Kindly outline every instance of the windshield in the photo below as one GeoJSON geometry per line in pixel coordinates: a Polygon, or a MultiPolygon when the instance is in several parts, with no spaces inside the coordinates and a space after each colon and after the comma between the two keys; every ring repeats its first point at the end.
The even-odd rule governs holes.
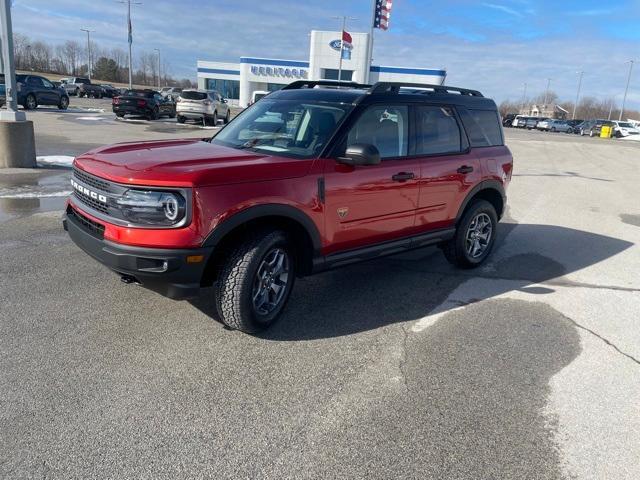
{"type": "Polygon", "coordinates": [[[631,123],[625,122],[618,122],[618,126],[620,127],[627,128],[633,128],[633,125],[631,123]]]}
{"type": "Polygon", "coordinates": [[[277,101],[266,98],[251,107],[214,137],[212,143],[239,149],[244,149],[300,158],[307,158],[318,156],[329,140],[341,120],[352,107],[348,105],[328,103],[319,103],[284,100],[277,101]]]}

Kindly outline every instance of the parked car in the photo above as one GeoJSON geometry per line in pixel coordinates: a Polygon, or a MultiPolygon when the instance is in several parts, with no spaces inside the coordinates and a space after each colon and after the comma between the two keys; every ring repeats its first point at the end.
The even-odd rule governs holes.
{"type": "Polygon", "coordinates": [[[177,101],[177,99],[181,93],[182,93],[183,89],[179,87],[164,87],[160,90],[160,94],[164,97],[170,97],[172,100],[177,101]]]}
{"type": "Polygon", "coordinates": [[[178,98],[176,106],[177,120],[180,123],[184,123],[186,119],[194,119],[214,126],[218,124],[218,119],[222,119],[225,124],[229,122],[230,118],[230,109],[227,100],[221,97],[218,92],[203,90],[190,89],[183,90],[178,98]]]}
{"type": "Polygon", "coordinates": [[[591,137],[600,137],[602,126],[608,126],[613,128],[614,124],[610,121],[601,119],[594,120],[590,120],[583,123],[580,127],[580,136],[588,135],[591,137]]]}
{"type": "Polygon", "coordinates": [[[614,137],[620,138],[629,136],[634,135],[640,135],[640,130],[632,125],[630,122],[620,121],[611,121],[614,125],[614,137]]]}
{"type": "Polygon", "coordinates": [[[570,119],[572,120],[567,120],[568,126],[569,124],[569,128],[566,133],[579,133],[579,127],[584,121],[580,119],[570,119]]]}
{"type": "Polygon", "coordinates": [[[101,86],[96,84],[93,84],[89,78],[83,77],[72,77],[66,80],[64,87],[69,95],[75,95],[79,97],[85,97],[102,98],[104,92],[101,86]]]}
{"type": "Polygon", "coordinates": [[[128,114],[142,116],[146,117],[149,120],[156,120],[163,116],[167,116],[173,119],[176,115],[176,104],[169,98],[163,98],[160,93],[149,89],[143,90],[129,90],[123,95],[114,97],[112,101],[112,109],[116,116],[121,118],[128,114]]]}
{"type": "Polygon", "coordinates": [[[67,110],[69,103],[69,97],[64,89],[55,87],[53,83],[44,77],[33,75],[18,74],[16,77],[17,103],[23,106],[25,109],[32,110],[36,108],[40,105],[52,105],[57,107],[62,110],[67,110]]]}
{"type": "Polygon", "coordinates": [[[526,117],[524,127],[530,130],[535,129],[539,120],[541,120],[537,117],[526,117]]]}
{"type": "Polygon", "coordinates": [[[73,242],[115,272],[127,283],[136,283],[174,299],[198,296],[203,286],[214,285],[212,299],[223,322],[231,328],[253,333],[271,326],[281,314],[297,278],[347,264],[429,245],[439,245],[448,261],[461,268],[478,267],[488,258],[495,244],[499,220],[505,211],[507,186],[512,178],[513,158],[505,143],[496,103],[478,91],[440,86],[430,94],[403,92],[399,83],[379,82],[372,86],[353,84],[347,89],[323,88],[329,82],[299,80],[255,103],[210,139],[156,140],[102,147],[75,158],[72,176],[73,195],[68,199],[63,222],[73,242]],[[446,178],[447,182],[432,182],[433,178],[446,178]]]}
{"type": "Polygon", "coordinates": [[[0,79],[0,108],[5,104],[6,100],[6,88],[4,83],[4,79],[0,79]]]}
{"type": "Polygon", "coordinates": [[[526,117],[522,115],[516,115],[512,122],[512,127],[517,128],[522,128],[525,126],[526,122],[526,117]]]}
{"type": "Polygon", "coordinates": [[[271,92],[267,91],[263,91],[257,90],[252,92],[252,96],[249,105],[251,105],[255,103],[261,99],[267,96],[271,92]]]}
{"type": "Polygon", "coordinates": [[[538,120],[536,124],[536,129],[544,131],[546,131],[550,130],[550,125],[553,120],[554,119],[545,118],[538,120]]]}
{"type": "Polygon", "coordinates": [[[120,95],[120,91],[116,88],[114,87],[110,84],[100,84],[101,89],[102,88],[103,92],[103,96],[110,98],[120,95]]]}
{"type": "Polygon", "coordinates": [[[510,113],[511,114],[507,114],[502,120],[502,123],[503,127],[507,127],[508,128],[513,126],[513,122],[516,117],[516,114],[510,113]]]}
{"type": "Polygon", "coordinates": [[[548,120],[548,130],[551,132],[562,132],[567,133],[572,128],[566,120],[557,119],[548,120]]]}

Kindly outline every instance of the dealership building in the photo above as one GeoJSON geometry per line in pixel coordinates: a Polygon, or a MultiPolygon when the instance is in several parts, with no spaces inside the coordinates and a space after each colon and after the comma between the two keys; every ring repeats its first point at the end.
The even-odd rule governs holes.
{"type": "MultiPolygon", "coordinates": [[[[313,80],[338,80],[339,73],[341,32],[319,31],[313,30],[310,35],[310,53],[308,61],[247,57],[241,57],[239,63],[220,62],[199,60],[197,66],[198,88],[217,91],[232,103],[244,107],[248,105],[254,91],[275,91],[296,80],[306,79],[313,80]]],[[[371,64],[368,52],[369,33],[351,33],[352,44],[345,44],[340,79],[364,83],[374,83],[378,81],[387,81],[429,84],[443,84],[446,76],[446,70],[417,67],[376,66],[371,64]]]]}

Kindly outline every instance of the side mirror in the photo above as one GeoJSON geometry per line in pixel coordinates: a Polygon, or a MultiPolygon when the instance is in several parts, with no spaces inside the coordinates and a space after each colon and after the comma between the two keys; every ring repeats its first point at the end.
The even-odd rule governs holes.
{"type": "Polygon", "coordinates": [[[370,144],[359,143],[357,144],[353,144],[347,147],[344,157],[340,157],[336,160],[340,163],[352,166],[364,166],[380,164],[381,160],[379,150],[374,145],[370,144]]]}
{"type": "Polygon", "coordinates": [[[221,102],[222,100],[222,103],[226,104],[227,102],[228,104],[227,99],[222,98],[221,102]]]}

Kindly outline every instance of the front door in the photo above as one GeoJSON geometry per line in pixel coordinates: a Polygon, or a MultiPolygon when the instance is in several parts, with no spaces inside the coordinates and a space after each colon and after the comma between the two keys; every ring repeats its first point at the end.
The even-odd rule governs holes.
{"type": "Polygon", "coordinates": [[[331,246],[327,254],[340,250],[346,250],[400,238],[412,234],[419,193],[420,159],[408,158],[409,144],[409,108],[405,105],[374,105],[368,107],[351,128],[337,158],[342,155],[346,146],[358,143],[372,144],[378,148],[382,159],[380,164],[368,166],[347,166],[334,159],[325,159],[325,231],[327,239],[331,246]]]}

